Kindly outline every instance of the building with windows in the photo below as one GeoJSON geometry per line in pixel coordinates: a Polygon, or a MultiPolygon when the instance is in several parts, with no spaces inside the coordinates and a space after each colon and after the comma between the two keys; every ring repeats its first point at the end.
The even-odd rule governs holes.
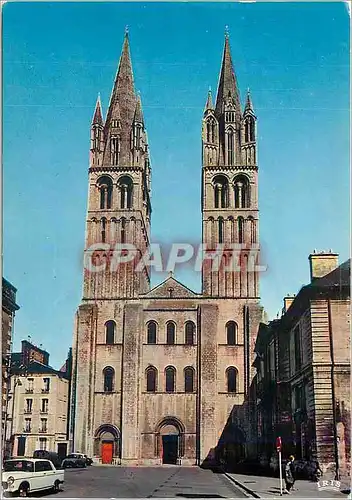
{"type": "Polygon", "coordinates": [[[126,33],[108,110],[104,119],[100,98],[97,102],[91,126],[88,205],[87,209],[83,298],[76,315],[73,348],[74,361],[72,394],[71,449],[87,454],[104,463],[141,464],[177,463],[190,465],[203,463],[237,442],[246,450],[254,445],[244,404],[253,374],[253,352],[258,326],[263,314],[259,301],[259,274],[257,266],[259,255],[258,175],[256,118],[249,92],[242,108],[227,35],[225,40],[216,100],[214,105],[210,91],[207,96],[200,134],[202,145],[202,164],[199,168],[199,177],[202,187],[200,206],[202,213],[202,241],[204,245],[201,294],[190,290],[171,275],[162,284],[150,289],[150,267],[143,256],[152,251],[150,238],[151,210],[151,169],[148,142],[140,95],[135,92],[128,37],[126,33]],[[233,416],[226,439],[221,439],[231,411],[233,416]],[[124,259],[128,245],[135,250],[133,260],[124,259]],[[116,261],[115,244],[125,247],[116,261]]]}
{"type": "MultiPolygon", "coordinates": [[[[14,323],[15,312],[20,308],[16,303],[16,295],[17,289],[10,283],[6,279],[2,278],[2,327],[1,331],[2,341],[2,432],[1,436],[5,436],[7,424],[8,408],[9,370],[10,358],[12,347],[12,342],[14,323]]],[[[6,440],[3,447],[6,454],[6,440]]]]}
{"type": "Polygon", "coordinates": [[[67,361],[61,372],[49,366],[49,354],[27,341],[22,341],[22,352],[12,354],[11,371],[8,435],[12,445],[12,456],[32,456],[35,450],[40,449],[56,452],[62,457],[66,456],[68,449],[68,431],[70,380],[69,363],[67,361]]]}
{"type": "Polygon", "coordinates": [[[349,474],[350,470],[350,309],[350,260],[338,266],[338,255],[330,252],[315,253],[310,255],[311,283],[303,287],[296,296],[285,297],[282,317],[266,325],[261,323],[255,348],[256,356],[254,363],[256,373],[253,383],[255,390],[258,440],[258,453],[267,463],[276,456],[275,438],[281,435],[284,455],[294,454],[297,460],[310,463],[317,461],[324,472],[330,471],[338,476],[349,474]]]}

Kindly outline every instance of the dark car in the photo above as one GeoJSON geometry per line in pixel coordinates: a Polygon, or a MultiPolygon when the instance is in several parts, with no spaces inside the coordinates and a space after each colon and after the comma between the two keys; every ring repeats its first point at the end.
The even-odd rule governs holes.
{"type": "Polygon", "coordinates": [[[84,455],[84,456],[86,460],[87,465],[89,466],[93,464],[93,460],[90,458],[86,456],[88,455],[84,455]]]}
{"type": "Polygon", "coordinates": [[[40,459],[50,460],[52,462],[56,469],[61,469],[62,461],[57,453],[45,450],[35,450],[33,454],[33,458],[40,459]]]}
{"type": "Polygon", "coordinates": [[[62,468],[66,469],[67,468],[83,468],[87,467],[87,461],[84,455],[79,453],[72,453],[67,456],[62,462],[62,468]]]}

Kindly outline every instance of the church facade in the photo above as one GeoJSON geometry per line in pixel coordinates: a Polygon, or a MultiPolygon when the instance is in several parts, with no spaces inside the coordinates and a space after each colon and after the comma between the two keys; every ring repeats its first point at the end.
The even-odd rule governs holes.
{"type": "Polygon", "coordinates": [[[98,98],[91,127],[91,138],[85,250],[85,260],[95,264],[84,268],[83,298],[76,315],[73,347],[74,363],[72,399],[72,449],[86,454],[103,463],[153,465],[163,463],[200,465],[222,453],[232,453],[235,460],[241,459],[251,445],[250,416],[244,405],[253,375],[253,352],[259,323],[264,315],[259,300],[259,273],[256,266],[259,256],[258,170],[256,118],[249,93],[242,109],[227,36],[225,40],[216,99],[214,105],[210,91],[207,98],[201,128],[202,160],[199,176],[201,182],[202,240],[206,254],[202,265],[202,293],[195,293],[171,276],[153,289],[150,285],[150,267],[142,257],[150,250],[151,204],[151,171],[148,142],[140,96],[135,92],[128,36],[126,32],[112,94],[105,120],[98,98]],[[136,249],[134,259],[113,266],[116,244],[136,249]]]}

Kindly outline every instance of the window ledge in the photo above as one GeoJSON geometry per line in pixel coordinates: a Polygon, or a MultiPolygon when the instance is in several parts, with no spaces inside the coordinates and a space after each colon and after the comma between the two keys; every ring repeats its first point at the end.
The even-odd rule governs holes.
{"type": "Polygon", "coordinates": [[[155,346],[180,347],[196,347],[197,345],[196,343],[192,344],[180,343],[171,344],[163,343],[143,343],[143,345],[150,346],[155,346]]]}
{"type": "Polygon", "coordinates": [[[171,392],[161,391],[157,391],[153,392],[149,391],[143,391],[142,394],[155,395],[173,395],[177,394],[182,395],[196,395],[197,393],[197,391],[190,392],[178,391],[171,392]]]}
{"type": "Polygon", "coordinates": [[[219,391],[218,394],[226,395],[230,396],[234,397],[232,396],[244,395],[244,392],[231,392],[223,391],[219,391]]]}
{"type": "Polygon", "coordinates": [[[233,344],[219,343],[218,346],[233,347],[244,347],[244,344],[240,344],[240,343],[233,344]]]}

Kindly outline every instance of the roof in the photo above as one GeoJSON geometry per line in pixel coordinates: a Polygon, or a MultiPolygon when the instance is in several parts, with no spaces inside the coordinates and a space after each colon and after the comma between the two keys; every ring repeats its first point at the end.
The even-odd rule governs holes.
{"type": "Polygon", "coordinates": [[[55,369],[48,365],[43,364],[37,361],[31,361],[26,365],[22,364],[22,358],[21,353],[13,353],[11,357],[11,373],[14,374],[25,376],[29,374],[33,375],[37,374],[42,375],[56,375],[62,378],[68,378],[67,374],[55,369]]]}
{"type": "Polygon", "coordinates": [[[307,308],[310,300],[328,299],[347,300],[350,296],[350,259],[323,277],[314,279],[310,284],[303,286],[286,312],[281,319],[283,323],[291,322],[303,313],[307,308]]]}
{"type": "Polygon", "coordinates": [[[315,279],[309,286],[313,288],[311,289],[321,288],[321,289],[333,287],[350,287],[350,259],[328,274],[320,278],[315,279]]]}
{"type": "Polygon", "coordinates": [[[190,289],[177,280],[173,276],[169,276],[168,278],[145,294],[141,295],[142,297],[151,298],[169,298],[173,299],[182,298],[193,298],[199,296],[195,292],[190,289]]]}

